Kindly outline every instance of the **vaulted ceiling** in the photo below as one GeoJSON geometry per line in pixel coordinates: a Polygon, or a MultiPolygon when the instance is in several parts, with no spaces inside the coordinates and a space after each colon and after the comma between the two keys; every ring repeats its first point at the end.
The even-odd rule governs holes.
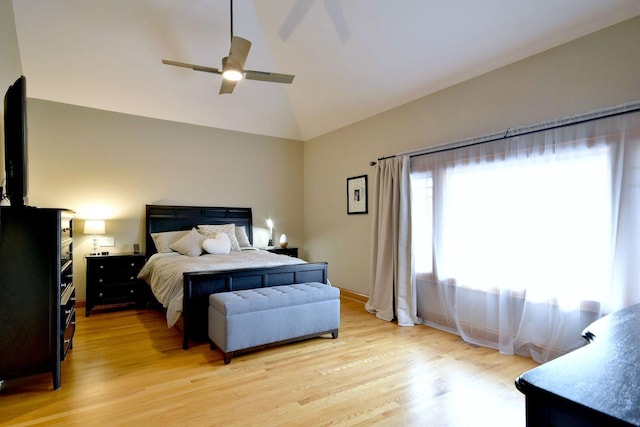
{"type": "Polygon", "coordinates": [[[228,54],[230,34],[230,3],[226,0],[12,0],[23,72],[28,80],[28,97],[118,112],[244,132],[302,140],[307,140],[395,107],[640,14],[640,0],[449,0],[234,0],[233,5],[233,33],[253,42],[245,68],[296,75],[292,85],[245,80],[238,83],[233,94],[218,95],[222,76],[163,65],[161,58],[221,68],[221,58],[228,54]]]}

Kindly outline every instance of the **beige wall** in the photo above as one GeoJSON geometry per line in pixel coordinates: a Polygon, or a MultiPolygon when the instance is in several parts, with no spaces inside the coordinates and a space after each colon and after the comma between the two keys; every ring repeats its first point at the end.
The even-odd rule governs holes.
{"type": "Polygon", "coordinates": [[[368,295],[370,274],[370,237],[371,215],[346,215],[346,177],[369,174],[370,198],[372,191],[373,169],[368,164],[379,157],[503,130],[509,128],[571,115],[640,99],[640,56],[637,51],[640,40],[640,16],[630,20],[497,70],[305,143],[304,168],[305,249],[311,260],[328,260],[330,277],[334,285],[368,295]]]}
{"type": "MultiPolygon", "coordinates": [[[[0,0],[0,81],[1,95],[4,98],[4,90],[11,84],[22,74],[22,70],[13,15],[13,9],[11,1],[0,0]]],[[[4,147],[4,121],[0,119],[0,147],[4,147]]],[[[0,152],[0,165],[4,165],[4,152],[3,148],[0,152]]],[[[4,104],[3,101],[0,105],[0,117],[4,117],[4,104]]],[[[4,178],[4,166],[0,167],[0,177],[4,178]]]]}
{"type": "Polygon", "coordinates": [[[84,257],[91,249],[91,236],[82,235],[83,219],[96,216],[106,218],[107,235],[115,236],[115,248],[102,248],[111,252],[130,252],[134,242],[144,247],[144,221],[145,203],[252,207],[256,244],[267,246],[266,218],[271,217],[275,223],[274,237],[286,232],[291,246],[301,247],[303,242],[303,144],[298,141],[267,137],[151,119],[39,100],[28,99],[29,137],[29,204],[40,207],[61,207],[76,211],[74,250],[74,275],[79,299],[85,298],[85,274],[84,257]]]}
{"type": "MultiPolygon", "coordinates": [[[[11,1],[0,1],[0,87],[5,88],[15,81],[20,76],[22,72],[16,33],[15,24],[13,18],[13,9],[11,1]]],[[[3,103],[0,109],[4,108],[3,103]]],[[[4,89],[2,93],[4,97],[4,89]]]]}

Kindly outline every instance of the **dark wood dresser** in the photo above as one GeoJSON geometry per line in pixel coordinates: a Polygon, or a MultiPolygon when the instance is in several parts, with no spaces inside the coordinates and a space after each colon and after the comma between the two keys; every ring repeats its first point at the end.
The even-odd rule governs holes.
{"type": "Polygon", "coordinates": [[[87,269],[86,267],[86,308],[85,315],[89,316],[92,309],[98,306],[122,307],[139,303],[144,299],[143,287],[141,281],[137,279],[137,275],[144,265],[145,261],[145,254],[133,253],[101,255],[92,255],[86,256],[87,269]]]}
{"type": "Polygon", "coordinates": [[[593,323],[582,333],[590,344],[526,372],[516,380],[516,386],[526,397],[526,417],[528,426],[640,426],[640,303],[606,316],[593,323]]]}
{"type": "Polygon", "coordinates": [[[29,207],[1,207],[0,218],[0,381],[45,372],[52,372],[53,388],[58,389],[61,384],[61,362],[72,347],[75,330],[75,290],[73,282],[73,215],[71,211],[56,209],[41,209],[29,207]]]}

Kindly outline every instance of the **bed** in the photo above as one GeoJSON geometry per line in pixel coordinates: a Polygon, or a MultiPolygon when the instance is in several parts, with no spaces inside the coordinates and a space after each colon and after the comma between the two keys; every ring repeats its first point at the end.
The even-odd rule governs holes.
{"type": "Polygon", "coordinates": [[[186,206],[147,205],[145,220],[146,256],[147,262],[138,276],[149,284],[155,297],[166,310],[168,327],[178,326],[182,330],[184,350],[188,348],[190,340],[203,341],[208,340],[208,298],[210,294],[245,289],[311,282],[328,283],[326,263],[308,263],[301,259],[276,254],[253,248],[253,229],[251,208],[186,206]],[[172,231],[185,233],[200,225],[222,226],[224,224],[234,224],[234,228],[242,228],[246,242],[240,249],[224,255],[204,254],[200,256],[188,256],[173,251],[157,250],[157,246],[164,247],[158,240],[158,236],[169,235],[172,231]]]}

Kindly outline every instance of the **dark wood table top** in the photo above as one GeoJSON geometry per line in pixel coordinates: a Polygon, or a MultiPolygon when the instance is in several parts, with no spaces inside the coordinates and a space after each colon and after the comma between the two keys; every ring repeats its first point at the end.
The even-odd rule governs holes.
{"type": "Polygon", "coordinates": [[[640,425],[640,304],[636,304],[599,319],[584,330],[583,335],[590,344],[526,372],[516,380],[516,387],[526,395],[547,399],[557,398],[597,417],[603,415],[610,418],[614,422],[619,421],[621,425],[640,425]]]}

